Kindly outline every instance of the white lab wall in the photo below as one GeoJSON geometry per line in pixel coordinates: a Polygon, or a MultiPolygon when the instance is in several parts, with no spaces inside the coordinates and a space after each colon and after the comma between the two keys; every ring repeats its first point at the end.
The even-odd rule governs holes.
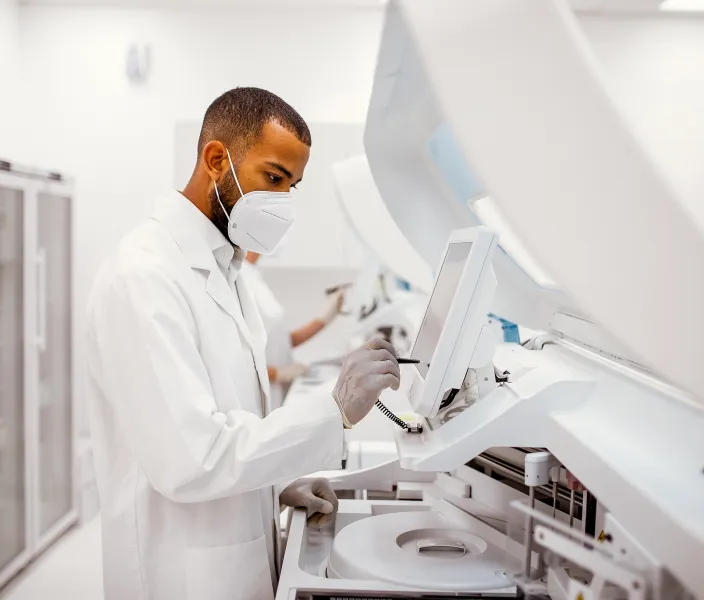
{"type": "Polygon", "coordinates": [[[702,229],[704,225],[704,101],[704,13],[692,14],[661,14],[654,15],[627,16],[582,16],[580,20],[604,69],[610,87],[616,100],[630,120],[636,132],[646,143],[650,151],[671,181],[702,229]]]}
{"type": "Polygon", "coordinates": [[[19,94],[20,81],[18,75],[18,62],[19,58],[18,45],[18,20],[16,0],[0,0],[0,158],[9,159],[15,158],[19,150],[17,141],[18,131],[16,124],[17,99],[19,94]]]}

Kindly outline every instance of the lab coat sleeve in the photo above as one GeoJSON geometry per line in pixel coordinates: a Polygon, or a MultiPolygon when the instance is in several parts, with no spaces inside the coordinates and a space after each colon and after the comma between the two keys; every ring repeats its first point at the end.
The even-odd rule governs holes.
{"type": "Polygon", "coordinates": [[[89,317],[92,359],[103,383],[103,391],[141,468],[155,489],[175,502],[202,502],[283,483],[319,470],[340,468],[343,428],[338,406],[330,395],[321,395],[310,399],[305,411],[283,407],[262,418],[245,410],[219,411],[206,368],[198,349],[198,335],[191,310],[177,285],[157,271],[120,273],[110,281],[89,317]]]}

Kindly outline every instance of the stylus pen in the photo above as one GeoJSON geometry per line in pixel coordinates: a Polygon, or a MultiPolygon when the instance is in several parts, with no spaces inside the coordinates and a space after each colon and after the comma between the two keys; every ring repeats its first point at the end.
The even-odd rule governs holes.
{"type": "Polygon", "coordinates": [[[407,358],[399,358],[398,361],[399,364],[424,364],[429,366],[430,363],[425,362],[417,359],[407,358]]]}

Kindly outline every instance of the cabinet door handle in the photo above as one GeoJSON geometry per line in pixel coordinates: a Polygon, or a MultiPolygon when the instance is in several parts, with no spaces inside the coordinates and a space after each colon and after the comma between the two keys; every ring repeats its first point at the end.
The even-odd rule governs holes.
{"type": "Polygon", "coordinates": [[[47,343],[47,301],[46,278],[46,248],[39,248],[36,256],[37,274],[37,298],[38,314],[37,337],[37,345],[41,352],[46,351],[47,343]]]}

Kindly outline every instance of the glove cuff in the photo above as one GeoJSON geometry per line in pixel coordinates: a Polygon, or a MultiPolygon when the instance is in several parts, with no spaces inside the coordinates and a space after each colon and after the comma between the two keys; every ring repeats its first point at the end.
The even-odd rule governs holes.
{"type": "Polygon", "coordinates": [[[341,415],[344,429],[352,429],[353,426],[349,420],[346,414],[342,405],[338,399],[334,392],[332,395],[337,405],[341,415]]]}

